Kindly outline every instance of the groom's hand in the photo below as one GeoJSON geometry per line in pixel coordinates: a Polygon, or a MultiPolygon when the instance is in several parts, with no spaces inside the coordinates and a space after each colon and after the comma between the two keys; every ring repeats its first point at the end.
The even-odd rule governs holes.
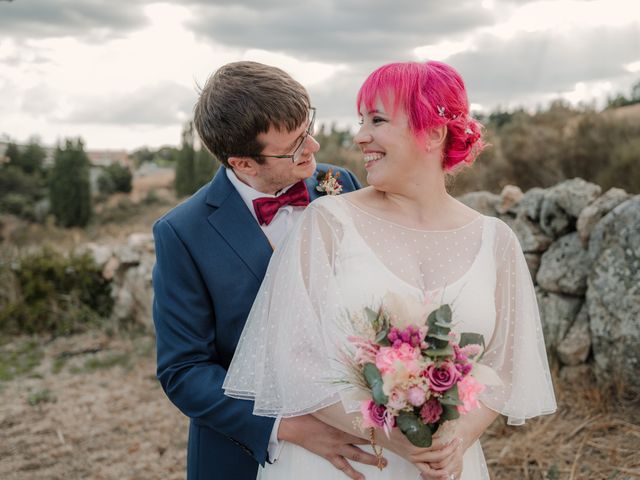
{"type": "Polygon", "coordinates": [[[354,469],[348,460],[370,465],[377,465],[378,461],[375,456],[362,450],[354,445],[359,444],[369,444],[366,440],[346,433],[324,423],[310,415],[282,419],[278,431],[278,439],[296,444],[319,456],[325,458],[348,477],[355,480],[365,480],[364,475],[354,469]]]}

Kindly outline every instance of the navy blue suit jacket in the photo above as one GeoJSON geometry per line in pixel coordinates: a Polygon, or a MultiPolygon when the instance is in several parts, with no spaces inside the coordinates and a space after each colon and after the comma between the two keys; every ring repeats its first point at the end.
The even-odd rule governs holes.
{"type": "MultiPolygon", "coordinates": [[[[264,464],[268,457],[267,450],[274,419],[252,415],[253,402],[226,397],[221,387],[241,333],[271,257],[272,249],[260,227],[221,167],[212,181],[157,221],[153,228],[156,247],[156,264],[153,271],[154,302],[153,315],[157,339],[157,375],[167,396],[190,420],[187,469],[189,480],[206,480],[219,479],[252,480],[256,477],[258,464],[264,464]]],[[[318,170],[325,171],[329,168],[341,172],[340,181],[345,192],[361,187],[354,175],[347,170],[318,163],[318,170]]],[[[316,173],[305,182],[312,200],[318,197],[316,173]]]]}

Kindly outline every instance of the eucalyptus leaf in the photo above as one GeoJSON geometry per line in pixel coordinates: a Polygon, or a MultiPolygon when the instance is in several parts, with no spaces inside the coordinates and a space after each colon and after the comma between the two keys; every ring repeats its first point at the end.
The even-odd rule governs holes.
{"type": "Polygon", "coordinates": [[[445,404],[444,405],[441,401],[441,404],[443,408],[443,412],[440,418],[440,421],[454,420],[460,417],[460,414],[456,407],[457,406],[445,404]]]}
{"type": "Polygon", "coordinates": [[[417,417],[412,413],[405,412],[401,412],[397,419],[397,425],[401,431],[414,446],[425,448],[430,447],[432,443],[432,436],[430,428],[422,422],[422,420],[417,417]]]}
{"type": "Polygon", "coordinates": [[[445,346],[447,347],[441,348],[436,348],[432,349],[430,348],[426,350],[427,355],[431,357],[436,357],[449,356],[453,355],[453,348],[449,345],[445,346]]]}
{"type": "Polygon", "coordinates": [[[452,320],[452,312],[451,308],[448,304],[444,304],[436,310],[436,319],[438,323],[450,324],[452,320]]]}
{"type": "Polygon", "coordinates": [[[369,322],[373,327],[375,331],[379,331],[380,325],[378,321],[378,316],[379,316],[378,312],[377,312],[372,309],[368,307],[365,308],[365,313],[366,317],[369,322]]]}
{"type": "Polygon", "coordinates": [[[371,388],[373,399],[376,405],[385,405],[388,401],[388,397],[383,390],[383,382],[379,369],[372,363],[366,363],[363,368],[363,374],[368,386],[371,388]]]}
{"type": "Polygon", "coordinates": [[[480,345],[484,349],[485,345],[484,340],[484,336],[481,334],[469,332],[465,332],[460,335],[459,347],[463,347],[469,345],[480,345]]]}
{"type": "Polygon", "coordinates": [[[389,346],[390,342],[387,337],[389,333],[388,329],[383,327],[383,329],[378,332],[375,339],[375,343],[385,346],[389,346]]]}

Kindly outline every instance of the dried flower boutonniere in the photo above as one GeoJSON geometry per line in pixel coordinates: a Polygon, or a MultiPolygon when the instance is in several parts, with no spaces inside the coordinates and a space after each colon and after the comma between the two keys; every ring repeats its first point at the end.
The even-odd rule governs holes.
{"type": "Polygon", "coordinates": [[[331,168],[326,172],[319,172],[318,177],[317,175],[318,184],[316,188],[317,191],[324,193],[328,195],[337,195],[341,193],[343,189],[342,185],[339,180],[340,172],[336,172],[334,176],[331,168]]]}

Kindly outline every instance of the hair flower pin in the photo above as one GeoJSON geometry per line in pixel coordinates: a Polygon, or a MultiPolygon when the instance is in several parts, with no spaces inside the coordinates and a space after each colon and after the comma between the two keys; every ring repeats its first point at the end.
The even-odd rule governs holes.
{"type": "Polygon", "coordinates": [[[465,130],[465,134],[470,135],[472,135],[474,133],[470,127],[467,127],[465,130]]]}
{"type": "Polygon", "coordinates": [[[327,195],[338,195],[342,193],[343,187],[339,180],[340,172],[337,172],[334,176],[331,168],[326,172],[319,172],[317,177],[318,183],[316,190],[327,195]]]}
{"type": "Polygon", "coordinates": [[[445,117],[445,107],[439,105],[437,106],[438,114],[439,116],[443,118],[445,117]]]}

